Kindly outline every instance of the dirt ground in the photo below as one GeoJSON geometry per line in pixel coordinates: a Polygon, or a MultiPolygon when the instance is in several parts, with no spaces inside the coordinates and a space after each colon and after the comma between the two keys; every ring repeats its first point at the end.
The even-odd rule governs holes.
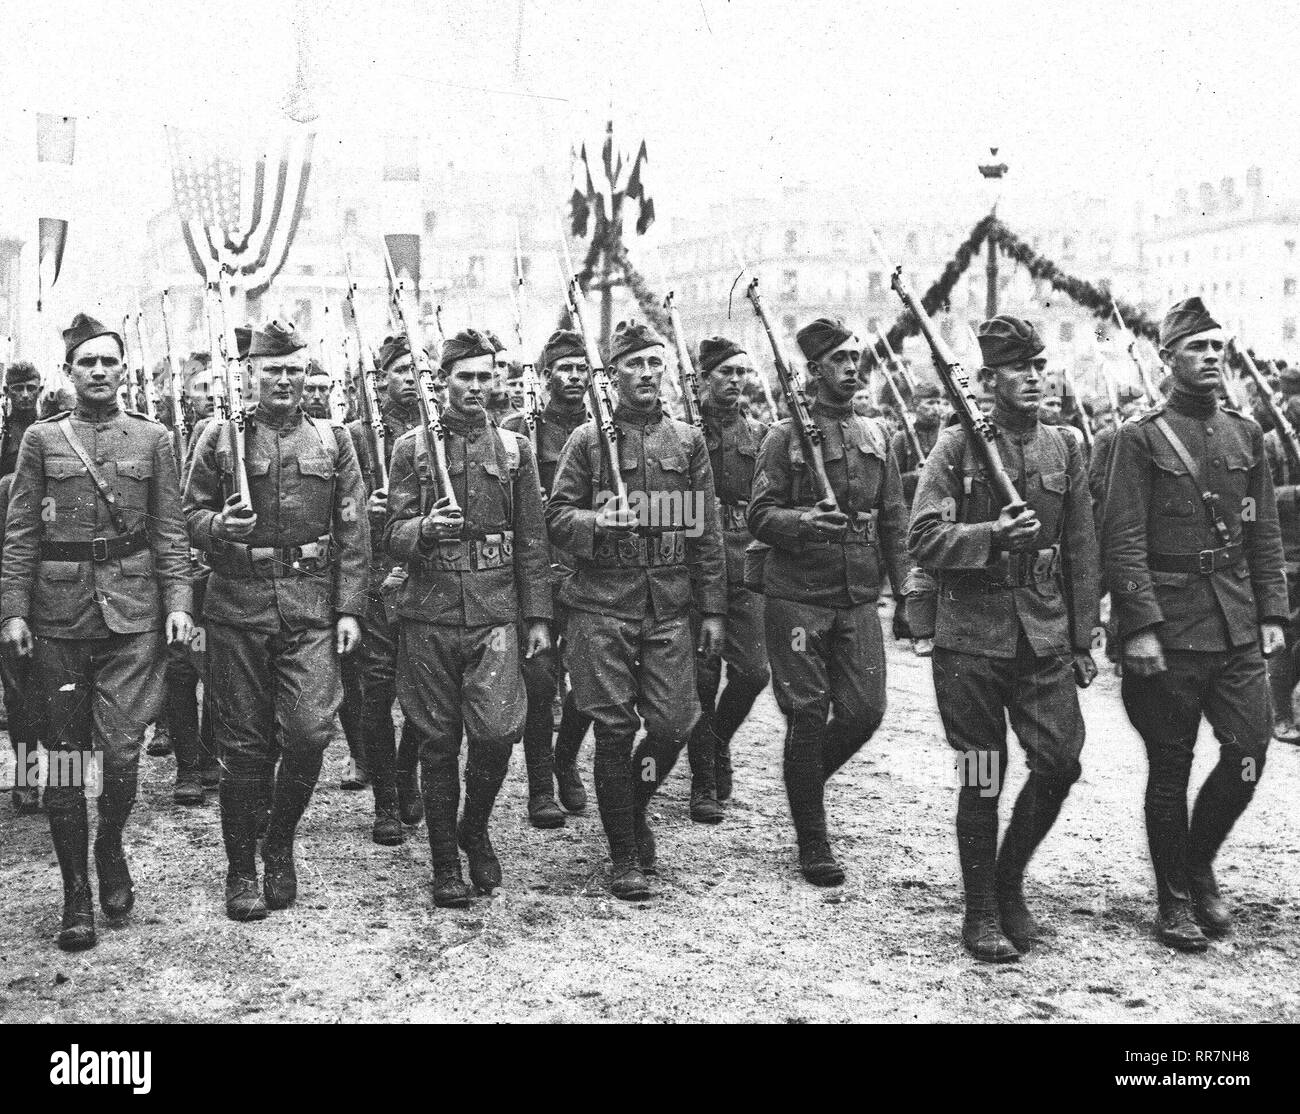
{"type": "MultiPolygon", "coordinates": [[[[172,758],[144,758],[141,798],[127,835],[139,899],[127,927],[101,927],[98,948],[70,956],[53,947],[60,913],[60,879],[43,816],[19,817],[0,801],[0,1021],[758,1021],[1294,1021],[1300,1018],[1300,871],[1295,800],[1300,781],[1300,749],[1276,743],[1255,801],[1221,856],[1220,881],[1237,918],[1235,932],[1202,957],[1173,954],[1152,939],[1153,899],[1141,817],[1145,760],[1109,675],[1083,695],[1088,729],[1083,778],[1031,869],[1030,903],[1052,929],[1050,939],[1018,964],[991,968],[968,959],[959,942],[961,893],[952,827],[956,779],[934,705],[929,663],[890,643],[888,715],[878,735],[832,782],[827,799],[834,844],[849,877],[842,889],[808,887],[798,876],[780,769],[783,720],[767,692],[736,739],[737,788],[724,825],[692,825],[687,814],[688,779],[684,759],[652,806],[662,868],[653,900],[633,906],[609,898],[601,879],[608,859],[594,805],[560,831],[540,832],[526,825],[523,757],[517,750],[492,828],[506,877],[503,890],[463,911],[437,910],[431,905],[427,845],[423,826],[397,849],[370,842],[370,796],[337,789],[346,754],[341,737],[330,748],[322,784],[299,833],[300,901],[258,925],[234,925],[222,911],[223,858],[216,803],[193,809],[171,804],[172,758]]],[[[1215,759],[1208,734],[1197,761],[1198,781],[1215,759]]],[[[1014,792],[1024,773],[1021,755],[1013,750],[1014,792]]],[[[590,791],[591,740],[582,753],[590,791]]]]}

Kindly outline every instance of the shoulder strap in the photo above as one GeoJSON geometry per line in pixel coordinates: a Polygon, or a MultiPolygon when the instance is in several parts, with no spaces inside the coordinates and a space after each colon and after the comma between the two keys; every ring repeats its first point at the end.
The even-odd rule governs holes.
{"type": "Polygon", "coordinates": [[[339,452],[338,445],[334,431],[339,428],[333,422],[304,415],[307,421],[313,426],[332,465],[337,469],[339,452]]]}
{"type": "Polygon", "coordinates": [[[96,468],[76,434],[69,417],[65,416],[57,424],[69,445],[82,463],[95,486],[98,493],[105,503],[114,526],[118,533],[124,535],[130,533],[125,518],[117,504],[116,498],[108,484],[96,468]]]}
{"type": "Polygon", "coordinates": [[[1188,471],[1190,479],[1196,488],[1204,506],[1210,524],[1224,546],[1231,542],[1231,532],[1223,518],[1218,502],[1218,496],[1204,485],[1200,471],[1193,457],[1162,414],[1154,418],[1154,424],[1165,438],[1188,471]]]}

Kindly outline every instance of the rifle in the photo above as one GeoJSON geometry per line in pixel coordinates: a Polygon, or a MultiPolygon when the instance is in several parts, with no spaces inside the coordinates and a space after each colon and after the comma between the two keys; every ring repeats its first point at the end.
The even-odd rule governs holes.
{"type": "MultiPolygon", "coordinates": [[[[521,371],[524,397],[523,420],[535,459],[538,449],[537,419],[542,409],[540,390],[535,365],[529,361],[521,361],[521,371]]],[[[518,221],[516,217],[514,225],[515,251],[515,282],[512,290],[516,341],[521,357],[524,351],[522,316],[522,294],[525,280],[523,272],[521,244],[518,221]]],[[[548,494],[543,486],[542,493],[543,503],[547,500],[548,494]]]]}
{"type": "MultiPolygon", "coordinates": [[[[935,365],[968,440],[987,474],[991,485],[1002,506],[1023,505],[1024,501],[1015,488],[1001,461],[995,442],[995,427],[981,411],[967,375],[945,342],[936,332],[920,300],[903,274],[901,266],[894,266],[890,286],[915,318],[930,347],[935,365]]],[[[876,247],[882,259],[889,259],[877,238],[876,247]]]]}
{"type": "Polygon", "coordinates": [[[129,341],[131,326],[131,316],[127,314],[123,316],[121,334],[126,372],[120,383],[118,393],[118,403],[122,409],[139,411],[141,407],[143,388],[143,373],[132,353],[129,341]]]}
{"type": "Polygon", "coordinates": [[[179,472],[183,477],[186,452],[190,433],[190,428],[185,416],[183,372],[174,355],[169,320],[169,291],[164,288],[160,300],[166,360],[168,365],[172,399],[173,446],[179,472]]]}
{"type": "Polygon", "coordinates": [[[664,301],[663,306],[669,318],[676,350],[684,420],[689,424],[702,428],[703,424],[699,395],[699,384],[674,299],[674,293],[670,291],[664,301]]]}
{"type": "Polygon", "coordinates": [[[625,518],[631,515],[627,487],[621,472],[617,445],[618,434],[613,417],[614,408],[611,385],[597,346],[589,329],[584,311],[585,299],[569,254],[567,242],[562,231],[560,240],[563,250],[566,280],[565,290],[568,311],[571,319],[583,337],[590,372],[588,395],[593,418],[614,489],[615,514],[625,518]]]}
{"type": "Polygon", "coordinates": [[[441,422],[441,413],[433,393],[433,372],[423,345],[418,319],[406,313],[402,299],[403,287],[396,273],[385,239],[383,243],[384,258],[390,289],[390,303],[395,322],[405,338],[416,369],[417,402],[419,407],[424,444],[432,475],[436,498],[447,499],[449,512],[460,512],[448,469],[445,432],[441,422]]]}
{"type": "MultiPolygon", "coordinates": [[[[377,488],[386,490],[388,486],[387,447],[386,433],[378,401],[376,382],[381,372],[378,359],[373,349],[367,346],[362,335],[355,297],[357,288],[350,269],[350,258],[345,255],[345,274],[347,285],[344,307],[344,313],[356,338],[358,353],[356,368],[358,406],[375,466],[377,488]],[[372,370],[367,373],[366,362],[367,353],[372,370]]],[[[347,338],[344,334],[345,352],[347,338]]]]}
{"type": "MultiPolygon", "coordinates": [[[[924,463],[926,455],[921,446],[915,427],[913,417],[905,403],[901,393],[885,361],[878,359],[878,365],[897,408],[907,437],[917,458],[918,466],[924,463]]],[[[889,350],[887,340],[877,332],[872,329],[872,335],[889,350]]]]}
{"type": "MultiPolygon", "coordinates": [[[[236,494],[241,504],[251,506],[250,491],[246,463],[245,438],[245,418],[243,400],[243,378],[237,340],[231,318],[225,284],[218,271],[214,278],[210,273],[208,287],[218,300],[222,317],[221,330],[216,336],[218,342],[213,357],[219,356],[222,366],[222,380],[224,387],[224,414],[234,465],[236,494]]],[[[209,331],[214,327],[209,310],[209,331]]]]}
{"type": "Polygon", "coordinates": [[[1090,454],[1093,448],[1094,437],[1081,401],[1073,375],[1068,367],[1062,368],[1063,386],[1068,389],[1074,402],[1074,408],[1078,419],[1075,427],[1081,432],[1085,449],[1090,454]]]}
{"type": "Polygon", "coordinates": [[[1300,436],[1291,422],[1286,416],[1279,395],[1275,394],[1246,349],[1240,345],[1235,338],[1229,341],[1231,348],[1240,358],[1247,372],[1255,382],[1261,400],[1272,419],[1282,445],[1288,454],[1294,468],[1300,469],[1300,436]]]}
{"type": "Polygon", "coordinates": [[[810,463],[821,491],[821,501],[838,511],[839,507],[826,471],[822,448],[822,432],[810,416],[803,392],[798,386],[758,294],[758,279],[756,276],[748,286],[746,294],[767,335],[772,352],[779,382],[785,397],[795,432],[801,439],[806,460],[810,463]]]}
{"type": "Polygon", "coordinates": [[[1138,357],[1136,351],[1137,337],[1126,325],[1119,311],[1118,304],[1112,301],[1112,307],[1113,315],[1120,329],[1128,334],[1126,349],[1137,371],[1139,383],[1147,397],[1149,405],[1153,407],[1160,404],[1161,398],[1158,392],[1150,382],[1146,368],[1138,357]]]}
{"type": "Polygon", "coordinates": [[[141,361],[141,367],[139,373],[144,413],[152,420],[159,421],[160,403],[152,373],[152,364],[143,326],[143,310],[137,300],[134,322],[138,349],[141,361]]]}

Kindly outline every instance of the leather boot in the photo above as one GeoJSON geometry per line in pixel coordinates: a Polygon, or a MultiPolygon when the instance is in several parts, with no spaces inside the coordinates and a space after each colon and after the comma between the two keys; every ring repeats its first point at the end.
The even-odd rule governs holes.
{"type": "Polygon", "coordinates": [[[431,754],[424,759],[421,779],[431,857],[433,880],[433,899],[435,906],[443,908],[465,908],[471,903],[472,892],[463,879],[455,832],[460,793],[459,769],[455,753],[431,754]]]}
{"type": "Polygon", "coordinates": [[[165,721],[160,720],[154,724],[154,730],[149,742],[146,747],[146,753],[152,757],[163,757],[173,754],[173,745],[169,728],[165,721]]]}
{"type": "Polygon", "coordinates": [[[633,819],[634,799],[632,772],[629,758],[634,736],[609,732],[597,726],[594,773],[598,808],[610,850],[611,866],[609,886],[612,895],[623,900],[639,900],[649,896],[650,890],[638,862],[636,833],[633,819]]]}
{"type": "Polygon", "coordinates": [[[98,804],[98,825],[94,847],[100,903],[104,913],[111,918],[125,917],[134,906],[135,894],[122,843],[123,832],[135,799],[135,785],[133,777],[129,782],[121,779],[106,779],[98,804]]]}
{"type": "Polygon", "coordinates": [[[859,751],[866,741],[857,733],[851,733],[843,723],[833,718],[827,724],[823,740],[822,757],[822,770],[824,780],[828,780],[854,755],[859,751]]]}
{"type": "Polygon", "coordinates": [[[419,748],[413,732],[404,727],[397,752],[397,787],[400,817],[403,823],[410,826],[418,825],[424,818],[424,809],[419,780],[419,748]]]}
{"type": "Polygon", "coordinates": [[[1033,854],[1058,817],[1069,788],[1032,771],[1018,797],[999,849],[996,868],[996,893],[1003,932],[1021,952],[1028,950],[1032,943],[1041,938],[1041,928],[1028,910],[1023,893],[1024,873],[1033,854]]]}
{"type": "Polygon", "coordinates": [[[95,946],[97,939],[94,924],[94,910],[88,870],[88,819],[84,794],[79,788],[53,787],[46,790],[46,809],[63,882],[64,900],[61,928],[57,938],[57,946],[64,951],[79,951],[95,946]]]}
{"type": "Polygon", "coordinates": [[[1270,655],[1265,659],[1269,684],[1273,721],[1273,735],[1281,741],[1294,742],[1300,739],[1300,730],[1296,725],[1293,709],[1293,694],[1295,686],[1294,653],[1291,648],[1282,652],[1270,655]]]}
{"type": "Polygon", "coordinates": [[[457,831],[457,842],[467,857],[470,880],[481,893],[490,893],[502,884],[501,866],[492,845],[488,831],[491,811],[508,767],[510,744],[470,742],[466,766],[464,810],[457,831]]]}
{"type": "Polygon", "coordinates": [[[699,823],[718,824],[725,818],[725,812],[718,803],[716,777],[716,742],[711,723],[711,716],[703,713],[692,732],[687,745],[687,751],[692,777],[690,800],[690,818],[699,823]]]}
{"type": "Polygon", "coordinates": [[[234,777],[223,779],[219,789],[222,833],[228,861],[225,894],[227,916],[234,921],[263,920],[268,913],[258,883],[256,869],[257,826],[261,815],[261,793],[256,785],[250,785],[234,777]]]}
{"type": "Polygon", "coordinates": [[[367,758],[370,763],[369,775],[374,801],[374,820],[372,830],[372,841],[383,846],[397,846],[404,842],[405,836],[402,823],[396,776],[396,756],[395,743],[391,733],[386,734],[381,731],[369,740],[366,747],[367,758]]]}
{"type": "MultiPolygon", "coordinates": [[[[1212,865],[1224,841],[1252,798],[1256,782],[1243,782],[1238,763],[1221,758],[1200,789],[1192,814],[1187,841],[1188,886],[1194,918],[1212,935],[1221,935],[1231,928],[1231,914],[1219,892],[1212,865]]],[[[1256,779],[1262,772],[1262,764],[1255,767],[1256,779]]]]}
{"type": "Polygon", "coordinates": [[[1208,947],[1208,940],[1193,918],[1189,889],[1186,850],[1186,835],[1172,819],[1155,819],[1147,812],[1147,827],[1158,901],[1157,936],[1160,941],[1176,950],[1188,952],[1204,952],[1208,947]]]}
{"type": "Polygon", "coordinates": [[[1019,960],[1020,954],[1016,947],[1003,933],[995,888],[998,818],[995,803],[993,808],[967,801],[967,794],[978,793],[978,789],[964,788],[960,791],[956,829],[965,896],[965,912],[962,931],[963,943],[971,955],[984,962],[1001,963],[1019,960]]]}
{"type": "Polygon", "coordinates": [[[176,759],[176,779],[173,791],[173,803],[190,806],[203,804],[204,797],[200,774],[200,725],[195,684],[168,676],[164,701],[164,720],[169,725],[176,759]]]}
{"type": "Polygon", "coordinates": [[[525,672],[527,690],[527,710],[523,738],[523,747],[529,790],[527,813],[530,826],[541,829],[553,829],[565,826],[565,815],[554,799],[555,776],[553,748],[552,701],[554,687],[538,683],[537,679],[525,672]]]}
{"type": "Polygon", "coordinates": [[[733,790],[733,769],[731,755],[731,743],[734,735],[749,714],[755,701],[766,686],[767,682],[758,683],[753,679],[728,672],[726,684],[718,700],[712,723],[715,742],[715,756],[717,799],[721,801],[730,800],[733,790]]]}
{"type": "Polygon", "coordinates": [[[783,761],[785,787],[798,842],[800,869],[805,880],[817,886],[839,886],[845,881],[844,871],[831,852],[827,832],[824,803],[824,780],[822,772],[822,742],[825,729],[816,725],[792,723],[788,728],[783,761]]]}
{"type": "Polygon", "coordinates": [[[282,757],[276,782],[270,818],[262,848],[263,868],[263,888],[267,908],[273,910],[286,908],[296,900],[297,891],[296,865],[294,859],[294,840],[298,824],[313,794],[321,765],[321,756],[298,755],[287,752],[282,757]]]}
{"type": "Polygon", "coordinates": [[[582,742],[591,723],[591,719],[579,711],[573,693],[568,693],[564,700],[561,722],[555,737],[553,762],[560,804],[570,813],[579,814],[585,811],[588,804],[588,796],[577,767],[578,758],[582,742]]]}

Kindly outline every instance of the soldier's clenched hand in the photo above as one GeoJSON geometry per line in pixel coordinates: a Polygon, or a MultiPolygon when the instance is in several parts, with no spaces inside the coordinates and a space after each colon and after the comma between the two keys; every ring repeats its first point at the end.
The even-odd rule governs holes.
{"type": "Polygon", "coordinates": [[[1087,688],[1097,676],[1097,667],[1089,651],[1075,651],[1073,659],[1073,669],[1077,686],[1081,688],[1087,688]]]}
{"type": "Polygon", "coordinates": [[[1262,653],[1266,656],[1283,651],[1285,647],[1285,635],[1281,625],[1274,623],[1263,623],[1261,629],[1262,653]]]}
{"type": "Polygon", "coordinates": [[[193,638],[194,628],[191,616],[187,612],[181,611],[174,611],[167,615],[165,623],[166,642],[170,644],[181,643],[187,643],[193,638]]]}
{"type": "Polygon", "coordinates": [[[1136,676],[1149,676],[1165,671],[1166,665],[1158,638],[1153,631],[1144,631],[1128,639],[1124,645],[1123,667],[1126,672],[1136,676]]]}
{"type": "Polygon", "coordinates": [[[720,654],[723,648],[724,640],[724,620],[722,616],[710,615],[701,618],[700,633],[697,650],[700,655],[706,657],[714,657],[720,654]]]}
{"type": "Polygon", "coordinates": [[[370,494],[367,504],[368,513],[373,517],[385,517],[387,513],[387,489],[379,488],[370,494]]]}
{"type": "Polygon", "coordinates": [[[610,499],[601,506],[597,513],[595,521],[597,528],[619,536],[625,536],[631,533],[637,524],[636,515],[618,499],[610,499]]]}
{"type": "Polygon", "coordinates": [[[34,643],[32,633],[25,619],[17,616],[6,621],[0,629],[0,645],[7,651],[19,657],[29,657],[33,653],[34,643]]]}
{"type": "Polygon", "coordinates": [[[552,644],[547,622],[539,620],[528,622],[525,658],[531,658],[550,649],[552,644]]]}
{"type": "Polygon", "coordinates": [[[1023,503],[1012,503],[1003,508],[994,524],[992,538],[994,547],[1005,550],[1018,550],[1027,548],[1040,531],[1041,524],[1033,510],[1023,503]]]}
{"type": "Polygon", "coordinates": [[[444,496],[435,503],[421,522],[420,529],[421,539],[427,542],[455,540],[460,538],[464,525],[463,512],[458,508],[453,508],[450,496],[444,496]]]}
{"type": "Polygon", "coordinates": [[[802,513],[800,517],[801,533],[810,530],[823,537],[840,538],[847,531],[848,517],[829,500],[822,500],[813,507],[802,513]]]}
{"type": "Polygon", "coordinates": [[[221,510],[214,519],[212,528],[214,536],[221,540],[239,541],[249,536],[257,524],[257,516],[247,504],[237,494],[229,497],[221,510]]]}
{"type": "Polygon", "coordinates": [[[359,645],[361,641],[361,629],[358,620],[352,616],[343,616],[338,619],[336,630],[336,651],[341,655],[345,655],[354,651],[359,645]]]}

